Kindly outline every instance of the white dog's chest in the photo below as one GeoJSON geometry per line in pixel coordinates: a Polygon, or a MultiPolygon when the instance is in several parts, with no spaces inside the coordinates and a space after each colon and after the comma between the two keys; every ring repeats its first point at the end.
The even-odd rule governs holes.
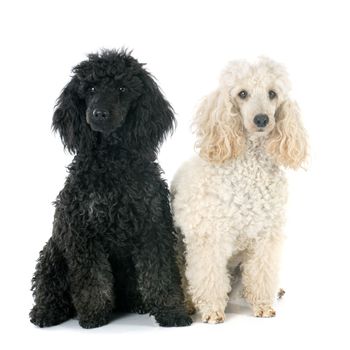
{"type": "Polygon", "coordinates": [[[260,233],[274,230],[274,227],[278,227],[283,219],[283,215],[286,198],[286,181],[283,173],[267,159],[258,159],[252,158],[239,160],[230,166],[219,169],[212,177],[213,186],[212,190],[216,193],[217,212],[229,219],[232,226],[231,230],[237,235],[244,234],[253,237],[260,233]]]}

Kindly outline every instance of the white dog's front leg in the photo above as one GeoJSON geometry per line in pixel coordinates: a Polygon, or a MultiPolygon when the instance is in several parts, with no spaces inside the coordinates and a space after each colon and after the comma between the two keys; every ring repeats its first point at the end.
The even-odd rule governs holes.
{"type": "Polygon", "coordinates": [[[283,239],[282,235],[270,235],[258,239],[253,246],[246,252],[242,266],[242,281],[244,289],[244,297],[251,306],[256,317],[271,317],[275,316],[275,312],[272,306],[277,294],[278,286],[279,259],[283,239]]]}
{"type": "Polygon", "coordinates": [[[201,313],[203,322],[210,323],[219,323],[224,322],[225,316],[224,312],[228,299],[228,294],[231,288],[230,284],[230,280],[227,269],[227,263],[228,259],[222,246],[216,242],[214,243],[209,241],[195,241],[191,243],[187,243],[186,266],[186,275],[188,283],[188,291],[194,305],[201,313]]]}

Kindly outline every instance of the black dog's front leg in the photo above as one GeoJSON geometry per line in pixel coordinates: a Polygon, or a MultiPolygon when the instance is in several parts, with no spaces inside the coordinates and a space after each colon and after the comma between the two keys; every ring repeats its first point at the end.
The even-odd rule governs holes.
{"type": "Polygon", "coordinates": [[[108,324],[113,307],[113,276],[110,264],[102,247],[97,244],[93,238],[88,241],[76,243],[69,251],[69,276],[73,303],[77,312],[79,323],[83,328],[93,328],[108,324]]]}
{"type": "Polygon", "coordinates": [[[177,326],[186,326],[191,325],[192,321],[185,310],[183,294],[181,287],[179,272],[175,261],[175,257],[172,244],[172,237],[160,234],[152,239],[145,240],[134,255],[135,266],[138,277],[138,283],[140,292],[145,303],[160,326],[170,327],[177,326]]]}

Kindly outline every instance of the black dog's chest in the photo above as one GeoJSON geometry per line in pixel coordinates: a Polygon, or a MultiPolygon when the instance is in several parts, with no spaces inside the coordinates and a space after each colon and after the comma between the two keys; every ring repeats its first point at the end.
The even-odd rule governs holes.
{"type": "MultiPolygon", "coordinates": [[[[59,215],[64,219],[74,217],[76,221],[74,235],[77,234],[99,240],[108,250],[117,251],[126,251],[138,241],[137,236],[145,231],[150,217],[162,218],[162,211],[159,198],[167,197],[167,192],[163,183],[160,178],[159,169],[156,163],[145,161],[144,159],[128,157],[117,157],[113,155],[107,160],[83,158],[79,157],[73,164],[70,175],[63,190],[58,197],[57,206],[59,215]]],[[[66,232],[72,232],[68,226],[66,232]]]]}
{"type": "Polygon", "coordinates": [[[91,191],[91,192],[84,202],[84,211],[86,211],[89,217],[92,222],[103,222],[110,229],[115,226],[119,226],[120,223],[127,222],[129,217],[131,219],[133,215],[138,215],[135,211],[137,207],[142,206],[141,196],[140,201],[136,198],[130,198],[128,194],[130,187],[135,187],[135,189],[141,186],[132,179],[128,181],[123,181],[119,181],[114,185],[108,186],[104,185],[103,191],[101,188],[91,191]]]}
{"type": "Polygon", "coordinates": [[[126,200],[124,192],[119,190],[113,190],[100,192],[96,191],[90,193],[89,199],[82,203],[84,207],[82,210],[86,213],[86,217],[89,225],[95,233],[97,239],[101,241],[107,250],[124,256],[132,245],[134,235],[135,235],[138,216],[136,212],[133,204],[126,200]]]}

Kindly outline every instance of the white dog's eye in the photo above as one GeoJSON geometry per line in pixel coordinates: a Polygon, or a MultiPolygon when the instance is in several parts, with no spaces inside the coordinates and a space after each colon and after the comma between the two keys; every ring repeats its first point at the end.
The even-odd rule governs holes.
{"type": "Polygon", "coordinates": [[[247,91],[245,90],[241,90],[243,91],[240,91],[238,95],[241,99],[245,99],[248,95],[247,91]]]}
{"type": "Polygon", "coordinates": [[[277,97],[277,93],[275,91],[271,90],[269,92],[269,97],[271,100],[277,97]]]}

